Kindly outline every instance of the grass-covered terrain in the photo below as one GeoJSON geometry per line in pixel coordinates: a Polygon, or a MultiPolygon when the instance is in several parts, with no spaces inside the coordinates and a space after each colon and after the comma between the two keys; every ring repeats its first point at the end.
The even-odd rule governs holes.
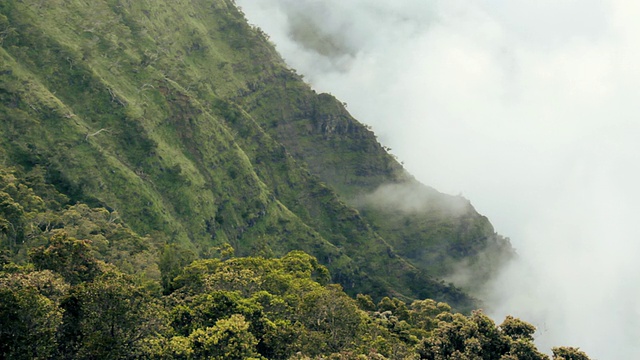
{"type": "MultiPolygon", "coordinates": [[[[495,234],[488,220],[477,213],[466,200],[441,194],[415,181],[377,141],[372,131],[351,117],[340,102],[328,94],[317,94],[281,60],[263,32],[250,26],[231,0],[201,1],[22,1],[6,0],[0,6],[0,164],[26,177],[36,171],[43,186],[49,186],[66,199],[58,204],[61,210],[82,204],[114,214],[135,233],[140,234],[150,249],[148,263],[158,262],[165,247],[195,258],[207,258],[218,249],[231,246],[237,256],[281,256],[292,250],[304,250],[330,269],[333,281],[341,284],[349,294],[368,293],[377,299],[390,294],[407,300],[428,297],[451,302],[457,309],[472,309],[475,301],[461,291],[436,279],[449,275],[460,263],[472,264],[477,280],[486,279],[495,265],[482,259],[498,260],[511,253],[510,244],[495,234]],[[378,195],[389,186],[423,201],[409,212],[398,201],[398,194],[378,195]]],[[[17,258],[35,244],[31,239],[15,232],[0,233],[1,245],[17,258]]],[[[4,212],[0,216],[15,227],[4,212]]]]}
{"type": "MultiPolygon", "coordinates": [[[[316,94],[294,71],[286,66],[261,30],[250,26],[232,0],[93,0],[7,0],[0,2],[0,359],[121,359],[125,358],[198,359],[374,358],[379,359],[546,359],[532,344],[533,326],[511,317],[498,327],[481,312],[470,313],[480,303],[466,292],[442,281],[465,268],[469,287],[479,286],[513,252],[508,241],[496,234],[488,220],[476,212],[467,199],[445,195],[417,182],[377,141],[372,131],[351,117],[342,104],[329,94],[316,94]]],[[[556,348],[553,359],[586,359],[585,355],[573,348],[556,348]]]]}

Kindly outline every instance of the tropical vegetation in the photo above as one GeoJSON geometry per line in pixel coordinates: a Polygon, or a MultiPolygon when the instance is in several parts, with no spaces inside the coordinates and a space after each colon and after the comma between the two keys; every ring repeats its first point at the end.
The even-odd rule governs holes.
{"type": "MultiPolygon", "coordinates": [[[[0,358],[17,359],[83,358],[274,359],[336,358],[443,359],[546,359],[533,345],[534,326],[510,317],[499,326],[477,309],[481,303],[470,293],[515,254],[508,239],[496,234],[489,221],[464,198],[446,195],[416,181],[377,140],[371,129],[354,119],[334,96],[317,93],[283,62],[263,31],[249,24],[232,0],[46,0],[7,0],[0,2],[0,358]],[[471,282],[460,288],[441,280],[464,265],[471,282]]],[[[587,359],[578,349],[553,348],[554,359],[587,359]]]]}

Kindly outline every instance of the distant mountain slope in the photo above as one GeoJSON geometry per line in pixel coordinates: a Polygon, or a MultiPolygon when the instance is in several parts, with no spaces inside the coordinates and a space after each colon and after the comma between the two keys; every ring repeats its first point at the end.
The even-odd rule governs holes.
{"type": "Polygon", "coordinates": [[[359,210],[370,225],[401,255],[411,260],[414,265],[436,276],[445,276],[464,264],[470,284],[484,281],[507,259],[514,255],[509,241],[496,233],[487,218],[477,213],[468,200],[459,197],[443,194],[418,182],[379,144],[373,132],[353,118],[339,101],[329,94],[316,94],[298,79],[273,77],[263,79],[250,92],[234,99],[258,119],[262,119],[261,126],[285,146],[296,159],[304,161],[313,173],[336,190],[345,201],[359,210]],[[278,101],[263,101],[266,99],[282,99],[278,101]]]}
{"type": "Polygon", "coordinates": [[[238,255],[281,255],[296,248],[315,255],[350,294],[365,292],[377,297],[390,294],[406,298],[434,297],[462,308],[473,307],[473,300],[462,292],[430,277],[447,275],[461,261],[477,263],[478,255],[496,246],[496,255],[511,251],[508,243],[499,241],[487,219],[477,214],[468,202],[439,193],[414,181],[377,142],[372,132],[352,118],[338,101],[328,94],[316,94],[282,61],[261,30],[252,28],[231,1],[147,1],[97,0],[93,2],[8,0],[0,4],[0,163],[24,170],[43,169],[45,181],[70,199],[71,204],[78,202],[118,212],[129,227],[150,239],[159,250],[167,243],[205,258],[212,248],[229,243],[238,255]],[[393,203],[398,196],[376,198],[381,186],[409,187],[430,205],[406,214],[393,203]]]}

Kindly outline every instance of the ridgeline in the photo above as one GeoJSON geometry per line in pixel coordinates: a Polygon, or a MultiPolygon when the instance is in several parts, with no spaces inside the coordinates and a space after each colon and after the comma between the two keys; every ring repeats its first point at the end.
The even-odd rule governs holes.
{"type": "MultiPolygon", "coordinates": [[[[261,29],[250,26],[239,9],[229,0],[190,1],[62,0],[5,0],[0,5],[0,223],[2,322],[20,325],[10,332],[0,330],[1,355],[12,357],[32,345],[24,357],[103,357],[110,346],[104,339],[110,337],[120,352],[106,357],[199,357],[203,356],[289,358],[298,351],[310,356],[351,351],[363,354],[365,346],[393,358],[390,348],[410,354],[437,346],[424,341],[440,325],[489,320],[477,312],[469,318],[452,314],[450,308],[469,313],[479,302],[463,290],[440,280],[465,266],[477,286],[514,254],[508,240],[496,234],[488,220],[476,212],[467,199],[443,194],[416,181],[377,141],[371,130],[350,116],[340,101],[327,94],[318,94],[284,63],[261,29]],[[106,300],[95,296],[97,290],[123,301],[119,314],[132,321],[120,334],[91,336],[90,330],[107,326],[93,317],[106,300]],[[235,355],[209,354],[230,332],[242,337],[247,345],[235,355]],[[310,313],[329,305],[344,307],[346,315],[307,324],[300,314],[316,319],[327,314],[310,313]],[[363,340],[363,328],[387,331],[378,335],[391,341],[383,347],[375,337],[363,340]],[[26,307],[41,311],[21,320],[15,311],[26,307]],[[408,327],[393,335],[389,328],[402,319],[408,327]],[[430,320],[409,321],[413,313],[423,311],[430,320]],[[138,300],[147,310],[123,310],[138,300]],[[53,341],[49,345],[29,340],[33,335],[53,341]],[[22,325],[40,329],[28,334],[18,331],[22,325]],[[335,304],[324,303],[330,298],[341,299],[335,304]],[[325,345],[311,349],[315,340],[325,345]]],[[[505,355],[519,338],[501,339],[505,355]]]]}

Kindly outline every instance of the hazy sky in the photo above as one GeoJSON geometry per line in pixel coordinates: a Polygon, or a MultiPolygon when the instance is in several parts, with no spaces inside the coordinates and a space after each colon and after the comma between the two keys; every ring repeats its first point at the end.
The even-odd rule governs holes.
{"type": "Polygon", "coordinates": [[[379,137],[419,180],[444,192],[466,196],[480,212],[488,216],[498,232],[511,238],[522,259],[505,272],[490,295],[491,313],[498,323],[509,313],[538,325],[538,345],[545,351],[556,345],[578,346],[597,359],[640,358],[640,257],[640,179],[640,3],[629,0],[606,1],[584,0],[478,0],[474,1],[434,0],[377,1],[373,0],[237,0],[249,19],[268,33],[285,59],[319,91],[329,92],[348,103],[348,110],[362,122],[371,125],[379,137]]]}

